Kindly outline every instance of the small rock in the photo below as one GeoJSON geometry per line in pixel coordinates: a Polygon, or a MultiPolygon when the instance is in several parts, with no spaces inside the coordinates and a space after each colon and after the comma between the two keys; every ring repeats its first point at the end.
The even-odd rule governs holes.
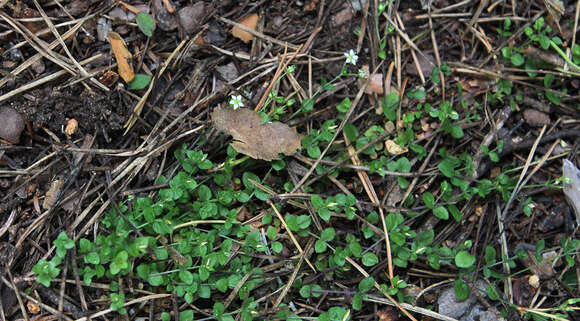
{"type": "Polygon", "coordinates": [[[484,310],[484,306],[478,304],[478,305],[474,306],[470,312],[459,320],[462,321],[496,321],[505,320],[502,318],[498,318],[496,314],[490,311],[484,310]]]}
{"type": "Polygon", "coordinates": [[[218,26],[214,24],[210,24],[210,25],[207,31],[203,35],[203,39],[204,43],[218,46],[222,46],[224,43],[226,39],[226,37],[218,26]]]}
{"type": "MultiPolygon", "coordinates": [[[[238,77],[239,74],[233,62],[228,63],[228,64],[216,67],[216,69],[220,76],[227,82],[229,82],[233,80],[238,77]]],[[[217,82],[216,89],[214,90],[219,91],[225,86],[224,81],[218,78],[217,82]]]]}
{"type": "Polygon", "coordinates": [[[183,31],[191,35],[197,33],[199,29],[205,18],[207,8],[203,2],[199,1],[190,6],[185,7],[179,10],[178,15],[180,25],[183,31]]]}
{"type": "Polygon", "coordinates": [[[233,62],[228,63],[228,64],[216,67],[216,69],[221,76],[222,77],[227,81],[232,81],[239,76],[239,74],[233,62]]]}
{"type": "Polygon", "coordinates": [[[533,109],[526,109],[523,114],[523,116],[526,121],[529,125],[539,127],[541,126],[550,124],[550,119],[548,115],[540,111],[533,109]]]}
{"type": "MultiPolygon", "coordinates": [[[[463,316],[468,314],[472,308],[476,306],[475,304],[477,300],[476,296],[472,292],[467,299],[462,301],[458,301],[453,287],[450,287],[442,292],[438,300],[438,305],[439,313],[457,319],[461,318],[463,316]]],[[[478,290],[482,296],[486,295],[487,284],[482,280],[478,280],[474,287],[474,289],[478,290]]]]}
{"type": "MultiPolygon", "coordinates": [[[[432,55],[428,54],[424,56],[420,54],[416,55],[418,63],[421,69],[422,75],[426,78],[430,76],[434,67],[436,66],[435,59],[432,55]]],[[[411,74],[415,76],[419,76],[419,73],[415,64],[413,60],[409,60],[411,61],[406,65],[406,71],[411,74]]]]}
{"type": "MultiPolygon", "coordinates": [[[[66,7],[69,14],[76,17],[86,12],[89,7],[89,5],[88,1],[82,0],[73,0],[73,1],[69,3],[66,7]]],[[[61,16],[65,16],[64,14],[61,16]]]]}
{"type": "Polygon", "coordinates": [[[348,6],[347,6],[336,14],[335,14],[333,18],[334,24],[335,26],[339,26],[349,21],[353,18],[353,13],[350,7],[348,6]]]}
{"type": "Polygon", "coordinates": [[[45,66],[43,59],[38,59],[38,60],[34,62],[31,66],[32,70],[37,74],[41,74],[44,73],[45,69],[46,69],[45,66]]]}
{"type": "Polygon", "coordinates": [[[152,3],[153,10],[155,14],[157,21],[157,25],[161,29],[165,31],[171,31],[177,28],[179,23],[176,16],[170,13],[162,2],[162,0],[154,0],[152,3]]]}
{"type": "Polygon", "coordinates": [[[12,108],[8,107],[0,107],[0,137],[12,143],[17,144],[19,140],[21,133],[24,129],[25,125],[23,116],[12,108]]]}
{"type": "Polygon", "coordinates": [[[458,319],[462,316],[469,311],[472,305],[476,300],[475,296],[471,295],[464,301],[458,301],[455,292],[454,288],[451,287],[446,290],[442,292],[438,300],[439,313],[453,318],[458,319]]]}

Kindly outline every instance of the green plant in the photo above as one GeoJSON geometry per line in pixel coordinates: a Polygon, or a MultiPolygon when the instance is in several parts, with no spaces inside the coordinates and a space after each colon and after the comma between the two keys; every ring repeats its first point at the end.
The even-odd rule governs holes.
{"type": "Polygon", "coordinates": [[[504,145],[503,140],[499,140],[496,147],[494,149],[490,150],[488,146],[481,146],[481,151],[489,157],[491,161],[497,163],[499,160],[499,154],[501,154],[504,145]]]}
{"type": "Polygon", "coordinates": [[[512,24],[510,19],[508,18],[506,18],[503,23],[502,27],[501,28],[497,28],[496,30],[499,35],[503,37],[510,37],[512,34],[513,33],[509,31],[511,27],[512,24]]]}
{"type": "Polygon", "coordinates": [[[65,258],[67,250],[74,248],[74,241],[68,237],[64,231],[58,234],[58,236],[53,243],[56,249],[56,255],[49,261],[42,259],[32,268],[32,271],[37,274],[37,281],[42,284],[46,287],[49,287],[51,280],[59,276],[61,270],[60,265],[65,258]]]}

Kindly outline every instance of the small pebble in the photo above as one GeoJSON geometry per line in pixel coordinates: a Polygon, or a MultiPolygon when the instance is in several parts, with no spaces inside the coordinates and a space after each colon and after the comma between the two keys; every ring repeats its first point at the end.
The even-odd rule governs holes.
{"type": "Polygon", "coordinates": [[[167,10],[165,6],[162,2],[162,0],[154,0],[152,3],[155,16],[157,20],[157,26],[161,29],[165,31],[171,31],[177,28],[178,24],[177,17],[169,12],[167,10]]]}
{"type": "Polygon", "coordinates": [[[8,107],[0,107],[0,138],[4,139],[14,144],[19,143],[20,136],[25,126],[24,119],[21,114],[12,108],[8,107]]]}
{"type": "Polygon", "coordinates": [[[194,34],[199,31],[200,27],[204,20],[206,12],[206,5],[202,2],[195,2],[192,6],[188,6],[183,8],[179,10],[178,15],[180,25],[183,29],[183,31],[189,34],[194,34]]]}

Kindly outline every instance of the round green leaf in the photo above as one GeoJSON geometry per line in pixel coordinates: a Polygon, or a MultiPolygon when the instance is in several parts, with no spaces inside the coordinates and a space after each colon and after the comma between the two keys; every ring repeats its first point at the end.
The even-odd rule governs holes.
{"type": "Polygon", "coordinates": [[[326,249],[327,247],[326,242],[325,242],[321,240],[317,240],[315,243],[315,249],[316,253],[323,253],[326,249]]]}
{"type": "Polygon", "coordinates": [[[470,291],[469,287],[466,283],[466,282],[460,279],[459,279],[454,282],[454,288],[456,296],[459,301],[462,301],[468,298],[469,296],[470,291]]]}
{"type": "Polygon", "coordinates": [[[335,236],[335,232],[334,228],[330,227],[325,229],[324,229],[321,234],[321,240],[326,241],[331,241],[333,240],[335,236]]]}
{"type": "Polygon", "coordinates": [[[85,258],[86,262],[95,265],[100,263],[100,258],[97,252],[91,252],[87,254],[86,253],[85,258]]]}
{"type": "Polygon", "coordinates": [[[515,66],[520,66],[524,64],[524,59],[522,55],[518,53],[513,53],[510,59],[511,63],[515,66]]]}
{"type": "Polygon", "coordinates": [[[359,283],[358,287],[361,292],[365,293],[371,290],[374,286],[375,281],[373,277],[368,277],[364,279],[359,283]]]}
{"type": "Polygon", "coordinates": [[[302,297],[305,298],[309,298],[311,294],[311,286],[309,285],[304,285],[300,290],[299,292],[302,297]]]}
{"type": "Polygon", "coordinates": [[[356,293],[353,298],[352,301],[352,306],[354,310],[359,311],[362,309],[363,303],[363,297],[364,295],[360,293],[356,293]]]}
{"type": "Polygon", "coordinates": [[[427,208],[432,209],[434,208],[435,199],[432,193],[430,192],[424,192],[422,196],[424,203],[427,208]]]}
{"type": "Polygon", "coordinates": [[[190,285],[193,283],[193,274],[187,270],[183,270],[179,272],[179,277],[181,280],[182,281],[187,284],[190,285]]]}
{"type": "Polygon", "coordinates": [[[194,315],[193,310],[186,310],[179,313],[179,320],[182,321],[193,321],[193,319],[194,315]]]}
{"type": "Polygon", "coordinates": [[[444,206],[440,206],[434,209],[433,210],[433,214],[438,218],[443,220],[447,220],[449,218],[449,214],[447,210],[444,206]]]}
{"type": "Polygon", "coordinates": [[[468,251],[462,250],[463,251],[459,251],[455,257],[455,263],[457,267],[462,268],[468,268],[472,266],[475,262],[475,257],[470,255],[468,251]]]}
{"type": "Polygon", "coordinates": [[[378,258],[375,254],[371,252],[366,252],[362,257],[362,261],[363,265],[368,266],[373,266],[379,262],[378,258]]]}
{"type": "Polygon", "coordinates": [[[283,250],[283,246],[281,242],[275,241],[276,242],[272,242],[271,247],[273,252],[275,253],[279,253],[283,250]]]}

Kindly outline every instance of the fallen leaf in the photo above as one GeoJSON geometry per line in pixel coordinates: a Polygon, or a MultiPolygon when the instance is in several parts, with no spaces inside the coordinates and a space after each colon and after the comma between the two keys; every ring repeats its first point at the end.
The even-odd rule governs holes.
{"type": "Polygon", "coordinates": [[[113,71],[105,71],[99,78],[99,82],[110,88],[112,86],[116,83],[119,77],[119,75],[113,71]]]}
{"type": "Polygon", "coordinates": [[[73,118],[68,121],[66,126],[65,129],[65,133],[68,139],[69,137],[73,135],[76,131],[78,127],[78,122],[77,120],[73,118]]]}
{"type": "Polygon", "coordinates": [[[276,159],[280,159],[279,154],[293,155],[301,144],[301,137],[296,131],[287,125],[280,122],[268,123],[263,124],[262,119],[258,113],[248,108],[231,109],[218,107],[212,112],[211,117],[213,122],[218,129],[232,136],[234,140],[231,145],[235,150],[256,159],[260,159],[270,161],[276,159]]]}
{"type": "Polygon", "coordinates": [[[540,111],[533,109],[526,109],[523,114],[523,116],[525,120],[529,125],[537,127],[550,124],[551,121],[549,116],[546,114],[540,111]]]}
{"type": "Polygon", "coordinates": [[[408,152],[408,148],[401,148],[395,141],[391,140],[386,140],[385,142],[385,146],[388,152],[393,155],[399,155],[408,152]]]}
{"type": "Polygon", "coordinates": [[[347,6],[333,16],[333,21],[335,26],[340,26],[351,20],[354,16],[354,15],[350,6],[347,6]]]}
{"type": "MultiPolygon", "coordinates": [[[[375,93],[379,95],[383,95],[384,90],[383,85],[383,75],[378,73],[375,73],[370,75],[370,81],[366,89],[365,88],[365,93],[370,94],[371,94],[375,93]]],[[[368,65],[363,65],[361,70],[364,70],[366,76],[359,81],[362,86],[366,81],[366,80],[369,76],[369,69],[368,65]]]]}
{"type": "Polygon", "coordinates": [[[48,210],[56,203],[58,197],[58,193],[59,193],[61,188],[64,183],[64,180],[60,179],[55,179],[50,185],[49,190],[46,192],[45,197],[43,204],[43,209],[48,210]]]}
{"type": "Polygon", "coordinates": [[[124,81],[128,83],[132,81],[135,76],[133,69],[132,63],[132,56],[127,47],[124,41],[118,33],[114,32],[109,32],[108,36],[110,43],[117,62],[119,74],[124,81]]]}
{"type": "Polygon", "coordinates": [[[153,11],[155,14],[157,25],[161,30],[166,31],[171,31],[177,28],[179,24],[178,21],[177,16],[168,10],[168,7],[163,3],[166,1],[158,0],[152,0],[152,5],[153,11]]]}
{"type": "MultiPolygon", "coordinates": [[[[251,14],[241,19],[238,23],[252,30],[256,29],[259,18],[258,14],[251,14]]],[[[254,35],[234,25],[232,32],[233,36],[241,39],[244,43],[248,43],[250,41],[254,39],[254,35]]]]}
{"type": "Polygon", "coordinates": [[[383,308],[385,309],[380,310],[376,313],[379,318],[380,321],[395,321],[399,320],[399,314],[394,308],[390,307],[383,308]]]}
{"type": "Polygon", "coordinates": [[[34,302],[30,301],[27,302],[27,307],[28,311],[32,314],[36,314],[40,313],[40,309],[39,305],[34,302]]]}

